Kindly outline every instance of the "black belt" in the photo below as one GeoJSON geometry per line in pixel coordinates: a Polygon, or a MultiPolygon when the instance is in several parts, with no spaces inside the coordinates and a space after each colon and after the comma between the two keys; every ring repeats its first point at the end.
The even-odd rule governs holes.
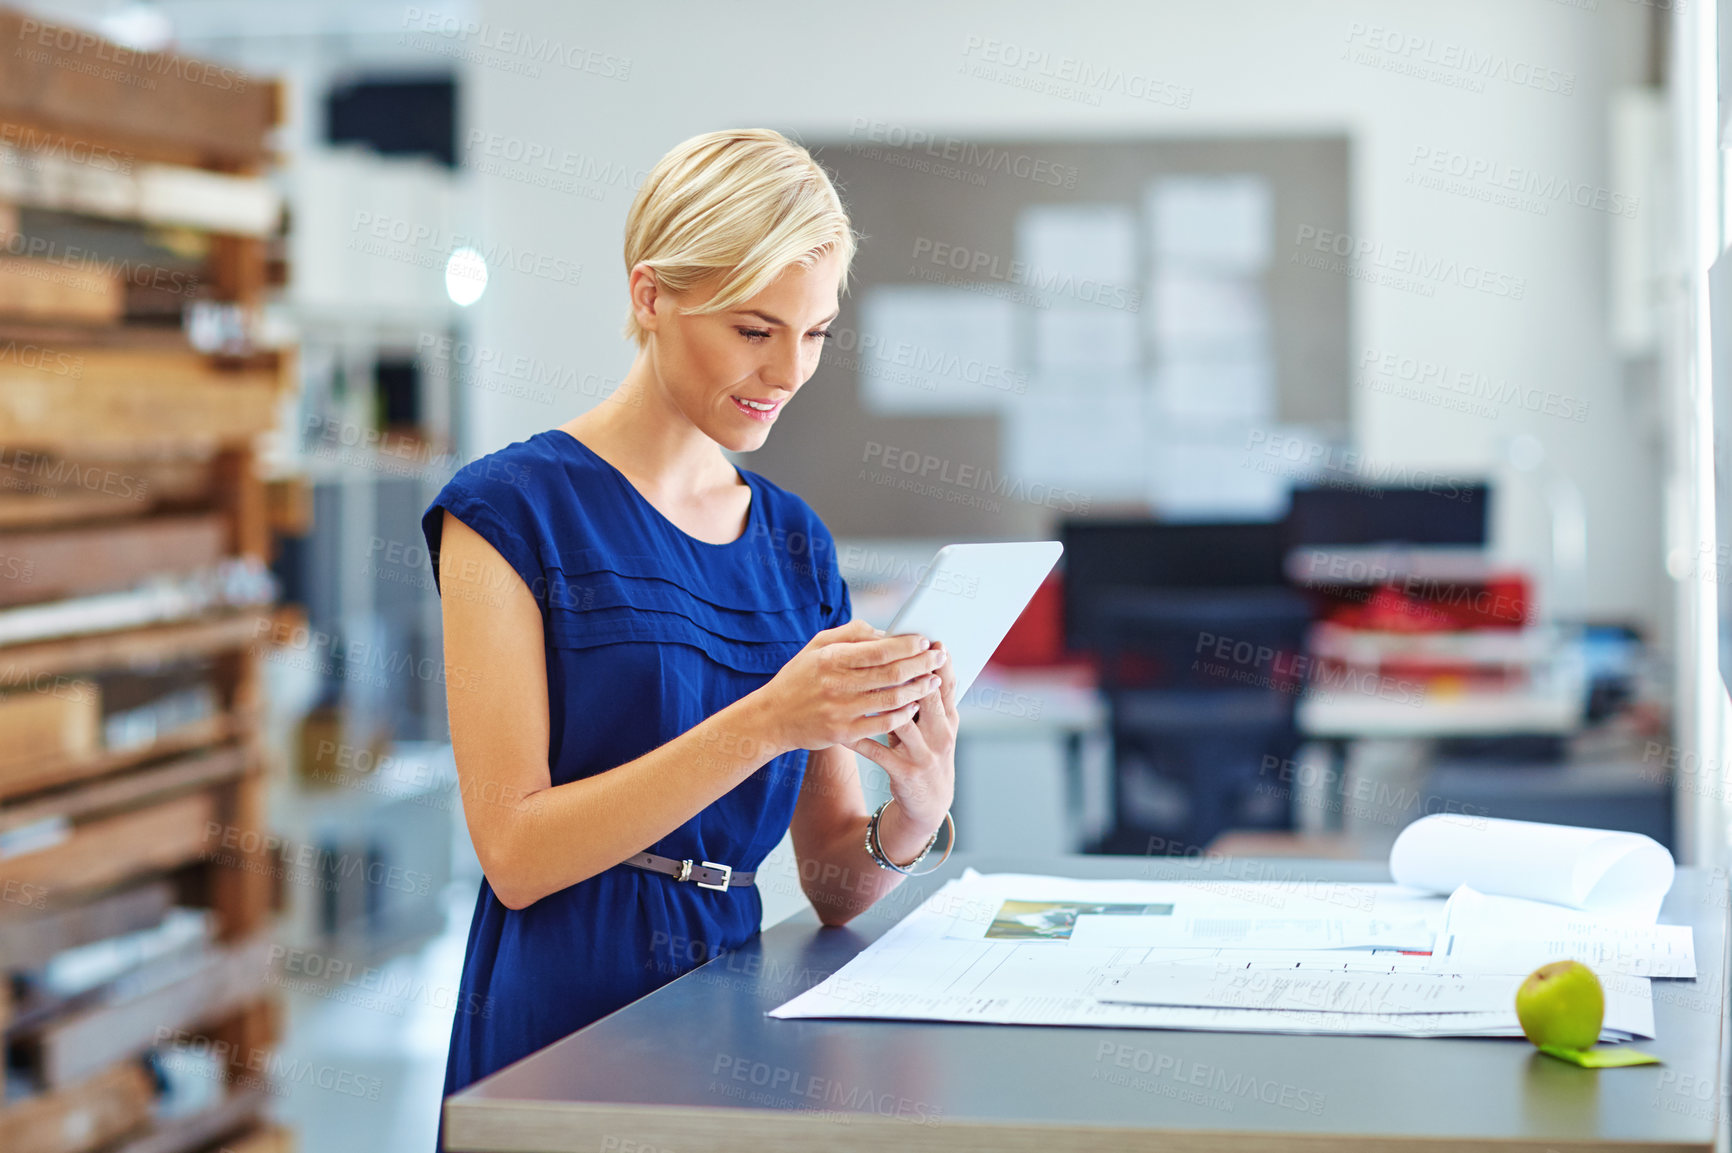
{"type": "Polygon", "coordinates": [[[691,881],[704,888],[725,891],[732,887],[750,886],[753,882],[755,871],[734,871],[730,866],[706,861],[694,863],[691,859],[677,860],[644,851],[629,858],[624,863],[643,869],[672,876],[676,881],[691,881]]]}

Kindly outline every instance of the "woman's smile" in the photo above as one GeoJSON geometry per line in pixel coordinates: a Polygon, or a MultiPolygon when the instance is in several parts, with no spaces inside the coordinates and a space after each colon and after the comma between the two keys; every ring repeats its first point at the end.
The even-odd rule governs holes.
{"type": "Polygon", "coordinates": [[[736,396],[729,397],[738,410],[750,419],[765,423],[773,422],[784,401],[768,400],[736,396]]]}

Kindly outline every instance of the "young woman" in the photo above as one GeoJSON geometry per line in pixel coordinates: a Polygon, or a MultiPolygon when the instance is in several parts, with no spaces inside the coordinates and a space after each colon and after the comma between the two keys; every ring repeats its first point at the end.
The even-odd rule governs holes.
{"type": "Polygon", "coordinates": [[[932,849],[952,803],[957,716],[953,676],[942,647],[916,635],[886,636],[852,616],[830,533],[805,502],[722,455],[756,449],[817,366],[855,248],[851,226],[831,182],[806,151],[773,131],[743,130],[698,135],[667,154],[646,178],[627,216],[625,250],[635,362],[609,402],[465,466],[424,513],[423,526],[441,590],[450,727],[467,825],[484,872],[471,927],[446,1072],[447,1095],[639,997],[759,931],[763,903],[750,875],[791,827],[801,886],[826,924],[844,924],[892,888],[932,849]],[[856,752],[883,767],[892,800],[869,816],[856,771],[856,752]]]}

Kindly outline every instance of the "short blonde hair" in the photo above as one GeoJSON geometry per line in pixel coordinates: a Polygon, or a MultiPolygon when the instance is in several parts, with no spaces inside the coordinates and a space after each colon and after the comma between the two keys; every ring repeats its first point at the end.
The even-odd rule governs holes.
{"type": "MultiPolygon", "coordinates": [[[[772,129],[742,129],[705,133],[677,145],[654,166],[638,191],[627,216],[624,249],[627,272],[643,262],[653,269],[660,285],[680,294],[719,274],[723,277],[716,293],[704,305],[685,311],[705,314],[729,310],[763,290],[792,264],[808,267],[830,251],[841,253],[844,289],[857,240],[839,196],[826,173],[804,148],[772,129]]],[[[629,314],[624,333],[642,347],[649,336],[629,314]]]]}

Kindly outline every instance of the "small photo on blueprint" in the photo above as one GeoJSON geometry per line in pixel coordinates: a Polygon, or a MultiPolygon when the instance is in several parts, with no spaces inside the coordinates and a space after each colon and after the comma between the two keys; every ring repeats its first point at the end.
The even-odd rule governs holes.
{"type": "Polygon", "coordinates": [[[1078,915],[1171,916],[1173,909],[1172,904],[1111,904],[1046,901],[1005,900],[985,934],[985,939],[1008,940],[1065,940],[1071,937],[1078,915]]]}

